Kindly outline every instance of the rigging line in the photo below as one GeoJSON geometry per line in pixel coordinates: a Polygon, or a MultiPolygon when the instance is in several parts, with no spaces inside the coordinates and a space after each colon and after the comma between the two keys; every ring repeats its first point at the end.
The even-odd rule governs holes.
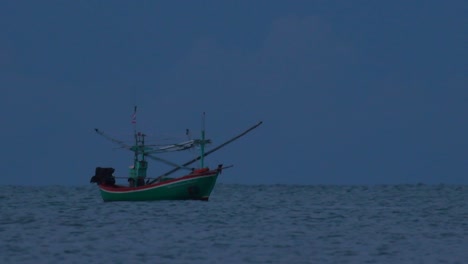
{"type": "Polygon", "coordinates": [[[123,148],[125,148],[130,149],[131,147],[123,142],[123,141],[118,140],[113,138],[96,128],[95,127],[95,132],[107,139],[119,145],[123,148]]]}
{"type": "Polygon", "coordinates": [[[178,164],[172,162],[155,156],[150,155],[146,153],[145,152],[145,156],[157,161],[161,162],[166,164],[180,169],[181,168],[189,170],[193,169],[185,166],[182,166],[178,164]]]}
{"type": "MultiPolygon", "coordinates": [[[[264,122],[260,121],[255,125],[251,127],[242,133],[234,137],[220,145],[212,149],[204,154],[204,156],[206,156],[216,151],[234,141],[248,133],[259,126],[264,122]]],[[[169,175],[179,170],[181,168],[176,168],[163,174],[159,176],[155,179],[150,182],[150,184],[155,182],[161,178],[169,175]]],[[[187,166],[197,161],[202,157],[200,156],[197,157],[183,164],[182,166],[187,166]]]]}

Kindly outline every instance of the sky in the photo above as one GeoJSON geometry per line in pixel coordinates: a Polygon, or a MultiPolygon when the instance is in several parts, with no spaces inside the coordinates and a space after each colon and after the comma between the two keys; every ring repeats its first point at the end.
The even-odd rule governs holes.
{"type": "MultiPolygon", "coordinates": [[[[335,0],[281,1],[26,1],[0,1],[0,109],[2,116],[0,161],[1,185],[88,185],[96,167],[115,167],[117,176],[126,176],[132,161],[132,153],[118,148],[94,132],[95,127],[119,139],[130,140],[133,130],[131,119],[134,105],[138,105],[137,130],[160,139],[170,136],[183,138],[187,127],[195,137],[200,134],[202,113],[206,112],[206,133],[216,146],[260,121],[265,122],[251,133],[207,157],[206,161],[211,167],[221,163],[234,166],[221,175],[217,182],[243,184],[468,184],[468,69],[467,65],[468,5],[466,1],[405,1],[339,1],[335,0]]],[[[160,156],[182,162],[194,157],[196,152],[160,156]]],[[[167,170],[164,164],[151,163],[148,173],[155,176],[167,170]]]]}

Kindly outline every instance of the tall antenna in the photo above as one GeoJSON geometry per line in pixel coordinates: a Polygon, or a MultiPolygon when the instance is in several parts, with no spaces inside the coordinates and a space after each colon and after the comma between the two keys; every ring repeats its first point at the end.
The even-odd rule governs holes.
{"type": "Polygon", "coordinates": [[[136,134],[137,130],[136,125],[136,121],[137,105],[137,91],[136,87],[134,87],[133,92],[134,101],[133,103],[134,107],[134,111],[132,116],[132,120],[131,123],[132,123],[135,136],[135,140],[136,138],[136,134]]]}
{"type": "Polygon", "coordinates": [[[201,140],[201,160],[201,168],[204,168],[204,160],[205,142],[205,112],[203,112],[202,119],[202,123],[201,140]]]}
{"type": "Polygon", "coordinates": [[[135,148],[134,157],[134,168],[136,168],[137,164],[136,164],[138,160],[138,136],[136,130],[136,117],[137,107],[135,104],[134,108],[134,112],[133,113],[131,122],[133,126],[134,134],[135,143],[134,148],[135,148]]]}

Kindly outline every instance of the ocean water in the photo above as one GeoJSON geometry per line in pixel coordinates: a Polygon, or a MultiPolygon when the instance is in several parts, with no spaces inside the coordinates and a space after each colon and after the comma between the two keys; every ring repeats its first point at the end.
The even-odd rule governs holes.
{"type": "Polygon", "coordinates": [[[53,186],[45,187],[0,186],[0,263],[223,263],[464,263],[468,263],[468,186],[438,185],[337,186],[237,185],[217,184],[208,202],[198,201],[117,202],[103,203],[96,186],[70,187],[53,186]]]}

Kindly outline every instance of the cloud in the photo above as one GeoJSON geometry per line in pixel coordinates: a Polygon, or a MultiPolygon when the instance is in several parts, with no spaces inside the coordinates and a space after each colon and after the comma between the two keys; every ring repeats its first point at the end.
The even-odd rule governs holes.
{"type": "Polygon", "coordinates": [[[261,44],[252,45],[250,49],[229,49],[220,45],[215,36],[204,36],[197,39],[184,57],[173,65],[172,70],[167,79],[163,80],[164,86],[172,86],[168,91],[175,96],[187,95],[192,98],[198,95],[216,94],[240,102],[244,105],[258,105],[259,100],[270,107],[282,102],[292,103],[299,98],[309,95],[312,89],[320,90],[320,84],[335,76],[326,74],[331,68],[341,65],[346,58],[346,54],[343,48],[343,41],[339,41],[332,33],[330,28],[324,20],[318,17],[310,16],[286,16],[272,22],[268,32],[262,34],[266,36],[261,44]]]}

